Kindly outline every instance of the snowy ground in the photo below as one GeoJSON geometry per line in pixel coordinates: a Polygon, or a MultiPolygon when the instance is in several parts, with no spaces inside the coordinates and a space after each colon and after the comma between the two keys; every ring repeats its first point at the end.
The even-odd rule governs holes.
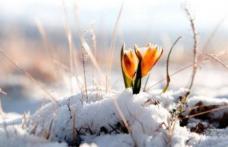
{"type": "MultiPolygon", "coordinates": [[[[208,113],[202,118],[198,117],[190,118],[184,122],[176,121],[173,133],[170,134],[169,126],[171,119],[171,111],[175,109],[179,98],[187,90],[181,89],[176,91],[172,91],[162,94],[160,89],[147,92],[142,92],[137,95],[133,95],[129,89],[120,92],[114,91],[107,94],[103,92],[90,88],[87,95],[77,94],[69,98],[65,98],[55,103],[49,103],[43,106],[31,115],[26,115],[22,117],[15,116],[13,120],[4,120],[0,122],[1,127],[0,134],[0,142],[4,147],[25,146],[37,146],[41,147],[46,146],[68,146],[97,147],[118,147],[116,146],[129,147],[137,146],[141,147],[158,146],[164,147],[169,146],[181,147],[187,146],[206,147],[210,146],[217,147],[221,147],[228,146],[228,138],[227,119],[228,108],[213,112],[208,113]],[[223,126],[218,122],[224,119],[226,126],[223,126]],[[185,123],[181,127],[180,123],[185,123]]],[[[221,98],[199,97],[195,96],[190,98],[185,112],[186,116],[190,114],[195,114],[194,111],[201,111],[198,109],[195,110],[189,109],[200,105],[200,108],[209,110],[212,105],[214,109],[228,104],[228,98],[221,98]]],[[[7,118],[7,113],[5,117],[7,118]]]]}
{"type": "MultiPolygon", "coordinates": [[[[130,90],[123,90],[123,84],[119,73],[114,73],[112,79],[112,88],[115,89],[108,92],[98,86],[89,86],[87,94],[81,94],[79,91],[74,94],[70,94],[69,78],[65,80],[65,86],[60,87],[51,85],[45,87],[53,94],[58,96],[57,102],[48,102],[37,88],[26,77],[13,75],[8,79],[0,79],[1,83],[0,87],[7,92],[7,96],[1,95],[4,114],[1,111],[0,124],[0,147],[28,147],[32,146],[37,147],[44,147],[48,146],[59,147],[75,146],[88,147],[118,147],[116,146],[129,147],[137,146],[140,147],[159,146],[164,147],[168,146],[183,147],[187,146],[200,147],[223,147],[228,146],[228,107],[228,79],[223,77],[227,77],[228,73],[223,70],[215,70],[212,68],[200,69],[197,75],[193,91],[186,106],[186,110],[183,114],[183,118],[176,120],[174,130],[170,131],[170,125],[172,121],[172,111],[177,108],[178,100],[187,90],[179,88],[185,86],[189,79],[189,71],[186,71],[173,77],[172,78],[170,90],[166,93],[161,93],[161,89],[165,83],[160,83],[147,91],[136,95],[132,95],[130,90]],[[203,112],[211,111],[216,110],[199,116],[197,114],[203,112]]],[[[164,77],[164,68],[157,67],[152,73],[148,87],[160,79],[164,77]]],[[[87,77],[93,77],[88,74],[87,77]]]]}

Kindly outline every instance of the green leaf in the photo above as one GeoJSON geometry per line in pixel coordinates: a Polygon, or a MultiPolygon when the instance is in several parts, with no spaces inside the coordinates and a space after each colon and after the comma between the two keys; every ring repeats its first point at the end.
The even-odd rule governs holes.
{"type": "Polygon", "coordinates": [[[142,77],[141,72],[141,59],[140,59],[138,64],[138,68],[137,68],[135,80],[133,84],[133,94],[138,94],[140,92],[141,86],[141,81],[142,77]]]}
{"type": "Polygon", "coordinates": [[[125,47],[125,45],[124,43],[121,49],[121,56],[120,54],[121,58],[121,62],[120,60],[121,64],[121,67],[124,81],[125,87],[126,88],[132,87],[133,85],[133,80],[127,77],[127,76],[124,72],[123,68],[122,63],[123,52],[125,47]]]}

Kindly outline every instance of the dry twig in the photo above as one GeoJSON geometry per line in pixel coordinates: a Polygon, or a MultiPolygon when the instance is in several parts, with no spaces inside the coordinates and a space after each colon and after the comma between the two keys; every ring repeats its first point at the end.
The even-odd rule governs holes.
{"type": "Polygon", "coordinates": [[[185,98],[186,99],[189,95],[191,90],[194,83],[195,78],[197,70],[198,66],[197,68],[198,60],[198,50],[197,52],[198,46],[198,41],[196,27],[192,16],[188,8],[186,6],[185,9],[184,9],[189,19],[192,30],[194,43],[193,44],[193,64],[194,62],[193,67],[192,74],[189,87],[188,86],[189,92],[186,93],[185,98]]]}
{"type": "Polygon", "coordinates": [[[227,70],[228,70],[228,65],[224,64],[217,56],[209,54],[205,54],[206,56],[215,61],[221,65],[227,70]]]}
{"type": "Polygon", "coordinates": [[[166,92],[169,86],[170,82],[171,78],[170,80],[169,69],[169,63],[171,54],[173,49],[177,43],[181,38],[181,36],[179,36],[172,45],[168,54],[166,64],[166,85],[163,89],[163,93],[166,92]]]}
{"type": "Polygon", "coordinates": [[[0,94],[7,95],[6,91],[5,93],[0,87],[0,94]]]}
{"type": "Polygon", "coordinates": [[[223,106],[222,106],[212,109],[205,111],[190,115],[183,117],[183,119],[187,119],[202,115],[212,112],[219,111],[220,110],[227,109],[228,108],[228,104],[227,104],[223,106]]]}
{"type": "Polygon", "coordinates": [[[123,122],[129,133],[131,133],[131,130],[129,125],[120,107],[116,99],[114,98],[113,97],[113,102],[119,115],[123,122]]]}
{"type": "Polygon", "coordinates": [[[194,83],[195,77],[197,70],[198,59],[197,48],[198,43],[196,29],[194,21],[189,10],[185,6],[185,9],[184,9],[189,19],[193,34],[193,41],[194,39],[193,47],[193,62],[192,69],[193,67],[192,74],[189,87],[188,86],[189,91],[185,93],[185,95],[181,97],[180,101],[177,107],[175,112],[173,114],[169,123],[169,141],[170,145],[172,144],[171,141],[172,141],[171,138],[172,138],[175,127],[176,122],[180,113],[182,113],[186,103],[187,98],[190,94],[192,87],[194,83]]]}
{"type": "Polygon", "coordinates": [[[42,84],[41,86],[41,83],[34,79],[31,74],[22,69],[19,65],[17,65],[15,61],[14,61],[2,50],[0,50],[0,54],[1,54],[13,65],[20,71],[26,75],[26,77],[27,77],[39,87],[50,99],[52,101],[56,103],[57,104],[58,104],[57,99],[49,92],[47,90],[42,84]]]}
{"type": "Polygon", "coordinates": [[[112,69],[113,59],[115,49],[114,51],[115,46],[114,48],[114,46],[116,41],[116,35],[118,27],[118,26],[120,19],[120,18],[122,14],[124,4],[122,3],[121,7],[118,14],[114,27],[112,34],[111,44],[110,47],[111,45],[110,50],[110,54],[109,59],[110,57],[110,64],[109,62],[108,67],[106,75],[106,91],[108,91],[108,74],[110,74],[112,69]]]}

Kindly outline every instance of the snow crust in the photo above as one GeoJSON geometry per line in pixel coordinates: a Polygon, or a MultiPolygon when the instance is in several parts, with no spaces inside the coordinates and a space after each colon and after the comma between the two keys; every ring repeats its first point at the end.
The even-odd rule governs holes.
{"type": "MultiPolygon", "coordinates": [[[[27,121],[19,121],[17,118],[17,122],[24,122],[24,129],[17,123],[17,127],[15,127],[15,123],[8,121],[1,126],[0,135],[0,143],[3,143],[5,146],[14,147],[17,143],[22,146],[24,145],[30,146],[30,145],[42,147],[51,146],[60,147],[64,147],[68,145],[77,145],[81,147],[119,147],[131,147],[135,146],[142,147],[149,147],[153,146],[164,147],[170,146],[175,147],[183,147],[187,146],[200,147],[220,147],[228,146],[228,133],[227,129],[209,129],[203,134],[192,133],[188,127],[194,126],[201,121],[194,118],[189,120],[190,124],[186,127],[181,127],[179,120],[176,121],[173,133],[170,138],[168,127],[171,116],[171,111],[175,108],[179,98],[182,95],[188,90],[184,89],[180,89],[176,91],[170,91],[161,95],[161,90],[156,90],[148,92],[142,92],[136,95],[132,95],[132,92],[128,89],[121,92],[101,93],[93,89],[90,89],[87,95],[79,93],[73,96],[59,100],[58,103],[49,103],[43,106],[32,115],[27,121]],[[4,126],[8,128],[14,128],[6,130],[4,126]],[[11,137],[7,137],[9,133],[11,137]]],[[[220,105],[228,103],[228,99],[224,98],[209,98],[194,96],[189,99],[188,103],[188,107],[194,106],[199,102],[203,102],[204,105],[220,105]]],[[[214,115],[217,118],[222,116],[220,111],[214,115]]],[[[228,110],[224,110],[221,112],[225,112],[228,110]]]]}
{"type": "Polygon", "coordinates": [[[29,134],[19,127],[11,126],[9,127],[1,128],[0,131],[0,146],[3,147],[67,147],[67,144],[65,143],[60,143],[62,144],[55,142],[51,142],[42,138],[32,135],[29,134]]]}

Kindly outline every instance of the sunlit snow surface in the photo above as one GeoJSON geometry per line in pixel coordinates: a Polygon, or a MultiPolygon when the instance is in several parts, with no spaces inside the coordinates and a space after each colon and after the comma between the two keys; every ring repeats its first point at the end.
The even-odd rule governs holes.
{"type": "MultiPolygon", "coordinates": [[[[174,91],[170,91],[164,94],[161,94],[161,90],[155,90],[148,92],[142,92],[137,95],[133,95],[129,89],[120,92],[114,91],[107,94],[101,92],[95,89],[90,88],[88,92],[88,97],[79,93],[69,98],[65,98],[57,102],[59,103],[49,103],[43,106],[32,115],[17,123],[5,122],[1,122],[2,129],[0,135],[1,136],[0,140],[8,147],[13,147],[19,144],[23,146],[25,144],[28,146],[34,142],[40,146],[57,145],[56,142],[78,143],[83,147],[94,146],[107,147],[114,147],[118,146],[127,147],[137,146],[141,147],[148,146],[158,146],[165,147],[170,144],[176,147],[189,146],[206,147],[210,146],[217,147],[221,147],[228,146],[228,133],[227,129],[208,129],[207,133],[203,135],[190,132],[188,127],[180,127],[178,120],[176,123],[174,131],[170,141],[167,128],[167,127],[170,116],[170,111],[175,107],[179,97],[185,93],[186,89],[181,89],[174,91]],[[13,138],[6,139],[11,130],[15,132],[24,132],[22,133],[15,133],[12,135],[15,139],[9,143],[4,140],[9,140],[13,138]],[[123,126],[124,119],[128,126],[128,133],[122,129],[119,129],[123,126]],[[159,101],[159,104],[147,103],[149,99],[153,102],[155,100],[159,101]],[[24,129],[20,128],[22,124],[24,129]],[[88,99],[87,102],[82,101],[88,99]],[[16,126],[11,124],[17,124],[16,126]]],[[[188,106],[194,106],[197,102],[202,101],[205,105],[220,104],[228,103],[228,99],[219,99],[207,97],[195,97],[190,98],[188,102],[188,106]]],[[[220,112],[214,114],[215,117],[220,117],[220,112]]],[[[65,144],[57,144],[60,146],[65,146],[65,144]]]]}

